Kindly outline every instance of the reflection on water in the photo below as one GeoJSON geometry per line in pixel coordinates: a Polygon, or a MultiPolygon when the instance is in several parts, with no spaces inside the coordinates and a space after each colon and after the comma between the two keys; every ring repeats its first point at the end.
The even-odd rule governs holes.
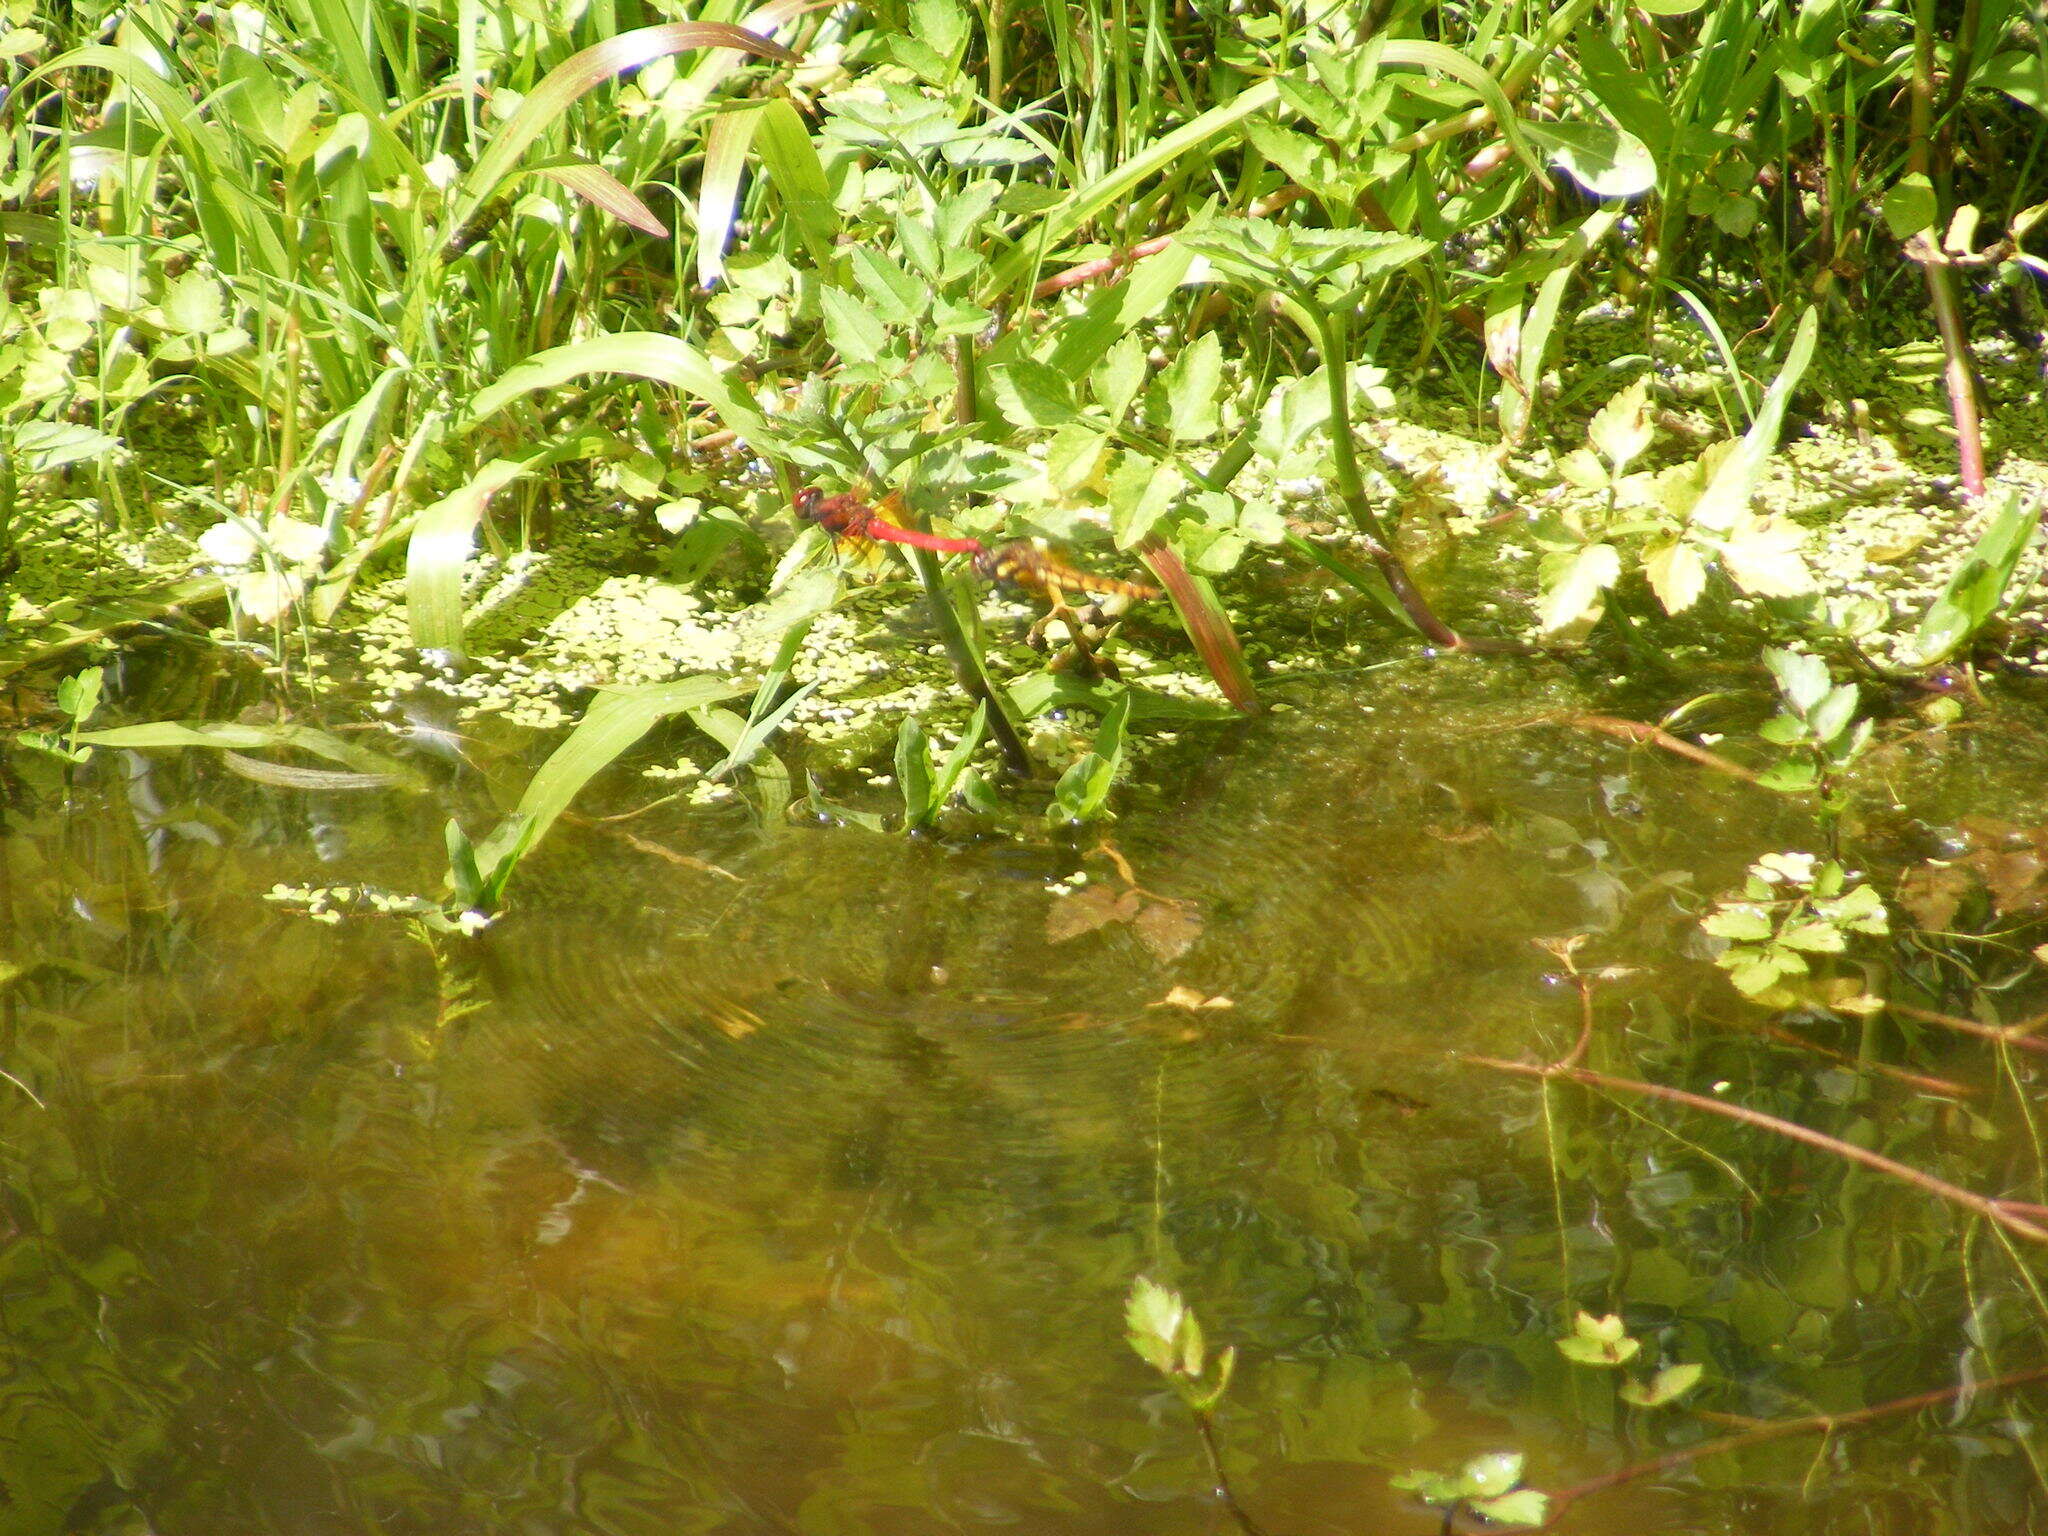
{"type": "MultiPolygon", "coordinates": [[[[1136,1273],[1167,1279],[1244,1358],[1220,1425],[1241,1499],[1275,1536],[1436,1529],[1387,1478],[1508,1447],[1557,1488],[1755,1420],[1854,1409],[2027,1365],[2032,1313],[2008,1256],[1925,1197],[1738,1128],[1533,1088],[1458,1065],[1453,1051],[1556,1056],[1577,1032],[1576,1001],[1532,939],[1592,930],[1597,961],[1640,968],[1605,992],[1596,1065],[1712,1091],[1864,1141],[1972,1186],[2034,1195],[2010,1096],[1972,1050],[1938,1039],[1913,1048],[1979,1093],[1967,1108],[1744,1033],[1732,993],[1698,955],[1690,913],[1763,850],[1812,845],[1795,807],[1693,769],[1524,721],[1552,701],[1480,708],[1448,670],[1315,701],[1220,740],[1112,831],[1135,882],[1199,927],[1181,955],[1122,920],[1053,943],[1054,882],[1123,880],[1086,849],[924,843],[827,828],[757,838],[729,820],[642,819],[635,831],[725,870],[685,868],[565,826],[522,874],[517,911],[440,965],[393,924],[315,925],[258,899],[274,881],[433,888],[446,808],[261,788],[199,760],[102,759],[67,793],[47,764],[19,762],[6,869],[4,1156],[0,1533],[24,1532],[1177,1532],[1225,1530],[1185,1414],[1121,1341],[1121,1299],[1136,1273]],[[1621,1311],[1652,1356],[1707,1366],[1694,1412],[1622,1408],[1612,1375],[1568,1364],[1554,1347],[1574,1307],[1621,1311]]],[[[2026,1398],[1992,1393],[1829,1441],[1802,1437],[1679,1468],[1571,1509],[1574,1531],[2024,1531],[2042,1508],[2026,1398]]],[[[2041,767],[2032,736],[1990,733],[1889,766],[1920,803],[2025,799],[2041,767]]],[[[1883,812],[1869,835],[1900,840],[1909,823],[1883,812]]]]}

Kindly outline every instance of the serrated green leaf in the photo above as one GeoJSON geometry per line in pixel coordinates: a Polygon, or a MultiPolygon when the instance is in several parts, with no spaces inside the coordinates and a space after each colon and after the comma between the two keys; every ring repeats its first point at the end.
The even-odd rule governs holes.
{"type": "Polygon", "coordinates": [[[1803,595],[1816,590],[1816,583],[1802,553],[1807,538],[1803,529],[1788,518],[1744,513],[1737,516],[1724,539],[1716,546],[1729,576],[1744,592],[1757,596],[1790,597],[1803,595]]]}
{"type": "Polygon", "coordinates": [[[1604,543],[1585,546],[1575,553],[1554,582],[1546,589],[1539,616],[1543,629],[1552,632],[1562,629],[1582,618],[1619,577],[1621,569],[1620,554],[1614,546],[1604,543]]]}
{"type": "Polygon", "coordinates": [[[1853,720],[1859,697],[1859,689],[1852,683],[1834,686],[1811,713],[1808,722],[1814,736],[1822,742],[1830,742],[1842,734],[1853,720]]]}
{"type": "Polygon", "coordinates": [[[1769,938],[1776,929],[1769,913],[1760,907],[1748,904],[1724,904],[1700,920],[1702,929],[1710,935],[1740,942],[1758,941],[1769,938]]]}
{"type": "Polygon", "coordinates": [[[1176,441],[1186,442],[1199,441],[1213,435],[1220,427],[1216,398],[1222,382],[1222,359],[1220,339],[1215,331],[1208,331],[1187,347],[1165,372],[1161,381],[1168,403],[1167,429],[1176,441]]]}
{"type": "Polygon", "coordinates": [[[1588,442],[1602,456],[1618,475],[1649,446],[1655,434],[1648,413],[1648,377],[1644,374],[1611,398],[1593,416],[1588,427],[1588,442]]]}
{"type": "Polygon", "coordinates": [[[1757,782],[1761,787],[1783,793],[1803,793],[1812,789],[1818,780],[1818,769],[1814,763],[1803,758],[1785,760],[1770,766],[1759,774],[1757,782]]]}
{"type": "Polygon", "coordinates": [[[1120,423],[1143,385],[1147,372],[1145,349],[1135,336],[1125,335],[1115,342],[1090,374],[1091,387],[1095,401],[1104,411],[1112,424],[1120,423]]]}
{"type": "Polygon", "coordinates": [[[1801,717],[1809,716],[1830,690],[1831,680],[1825,661],[1818,656],[1783,648],[1769,648],[1763,654],[1763,659],[1776,680],[1781,694],[1801,717]]]}
{"type": "Polygon", "coordinates": [[[1822,921],[1802,921],[1786,925],[1777,935],[1777,942],[1792,949],[1808,953],[1840,953],[1846,948],[1846,941],[1840,930],[1832,924],[1822,921]]]}
{"type": "Polygon", "coordinates": [[[1473,1501],[1473,1511],[1488,1520],[1504,1526],[1537,1527],[1546,1523],[1549,1517],[1549,1496],[1538,1489],[1521,1489],[1493,1498],[1473,1501]]]}
{"type": "Polygon", "coordinates": [[[1707,568],[1699,553],[1690,543],[1682,540],[1667,544],[1646,554],[1643,563],[1644,574],[1657,598],[1667,613],[1676,614],[1686,611],[1698,600],[1706,584],[1707,568]]]}
{"type": "Polygon", "coordinates": [[[1118,549],[1128,549],[1148,536],[1185,488],[1186,480],[1176,464],[1151,460],[1135,454],[1125,455],[1109,479],[1108,496],[1112,532],[1118,549]]]}
{"type": "Polygon", "coordinates": [[[827,341],[842,359],[859,363],[872,363],[879,359],[888,343],[888,330],[880,316],[863,299],[843,290],[827,287],[821,295],[824,327],[827,341]]]}

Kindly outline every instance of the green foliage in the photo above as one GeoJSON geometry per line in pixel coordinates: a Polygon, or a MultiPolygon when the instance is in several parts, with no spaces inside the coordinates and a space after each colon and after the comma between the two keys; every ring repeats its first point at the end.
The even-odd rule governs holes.
{"type": "MultiPolygon", "coordinates": [[[[1556,1341],[1559,1352],[1572,1363],[1600,1369],[1617,1369],[1638,1357],[1642,1342],[1628,1334],[1622,1319],[1613,1314],[1597,1318],[1581,1310],[1575,1314],[1573,1333],[1556,1341]]],[[[1667,1406],[1691,1390],[1703,1375],[1704,1367],[1697,1362],[1668,1365],[1645,1377],[1624,1380],[1617,1389],[1621,1398],[1633,1406],[1648,1408],[1667,1406]]]]}
{"type": "Polygon", "coordinates": [[[1752,865],[1741,893],[1721,898],[1699,924],[1710,937],[1726,942],[1715,960],[1745,997],[1776,1010],[1809,1004],[1841,1012],[1868,1013],[1883,1007],[1883,1000],[1869,994],[1860,975],[1837,970],[1835,957],[1846,957],[1857,936],[1882,936],[1890,932],[1889,915],[1876,888],[1851,879],[1841,864],[1808,853],[1769,853],[1752,865]]]}
{"type": "Polygon", "coordinates": [[[1914,639],[1912,659],[1916,666],[1933,666],[1961,652],[2023,594],[2012,589],[2013,580],[2026,553],[2035,546],[2040,528],[2040,498],[2024,498],[2017,489],[2008,489],[1991,510],[1988,523],[1968,557],[1953,574],[1922,617],[1914,639]]]}
{"type": "Polygon", "coordinates": [[[1614,1314],[1596,1318],[1581,1310],[1575,1316],[1573,1333],[1557,1341],[1558,1350],[1568,1359],[1578,1364],[1616,1368],[1634,1358],[1640,1348],[1640,1342],[1628,1335],[1622,1319],[1614,1314]]]}
{"type": "Polygon", "coordinates": [[[1540,623],[1552,632],[1595,622],[1627,568],[1624,555],[1634,562],[1666,613],[1683,613],[1699,601],[1716,566],[1741,591],[1759,597],[1795,597],[1814,591],[1814,578],[1804,559],[1805,532],[1785,517],[1754,512],[1750,505],[1778,439],[1787,402],[1811,362],[1818,338],[1818,310],[1808,309],[1795,329],[1784,361],[1744,437],[1714,444],[1693,460],[1650,473],[1627,470],[1653,443],[1647,379],[1639,379],[1605,403],[1589,423],[1588,444],[1560,461],[1567,482],[1602,496],[1598,506],[1575,505],[1542,521],[1536,535],[1545,548],[1540,623]]]}
{"type": "Polygon", "coordinates": [[[1453,1475],[1414,1469],[1390,1479],[1393,1488],[1415,1493],[1425,1504],[1445,1510],[1446,1515],[1469,1514],[1509,1528],[1528,1528],[1544,1525],[1549,1515],[1549,1497],[1539,1490],[1521,1487],[1525,1457],[1519,1452],[1494,1452],[1471,1458],[1453,1475]]]}
{"type": "MultiPolygon", "coordinates": [[[[971,760],[986,734],[988,712],[986,704],[978,705],[966,730],[934,771],[931,761],[929,742],[921,722],[914,716],[907,716],[898,734],[895,756],[896,777],[904,803],[903,830],[914,831],[929,828],[957,791],[968,792],[971,760]]],[[[985,792],[975,779],[973,793],[978,800],[985,792]]]]}
{"type": "Polygon", "coordinates": [[[1131,712],[1131,696],[1124,692],[1104,714],[1093,739],[1091,749],[1068,768],[1055,785],[1050,820],[1079,826],[1110,818],[1107,804],[1112,788],[1125,763],[1127,723],[1131,712]]]}
{"type": "Polygon", "coordinates": [[[55,693],[56,708],[67,717],[67,728],[56,732],[21,732],[16,738],[21,745],[53,754],[73,763],[86,762],[91,755],[90,749],[79,745],[80,730],[98,709],[101,701],[104,669],[94,665],[62,679],[55,693]]]}
{"type": "Polygon", "coordinates": [[[1759,728],[1759,736],[1784,752],[1758,779],[1763,786],[1788,794],[1815,794],[1824,812],[1840,809],[1841,774],[1864,753],[1874,730],[1873,722],[1856,714],[1861,691],[1855,683],[1833,684],[1826,662],[1816,655],[1773,647],[1763,656],[1777,683],[1781,701],[1781,710],[1759,728]]]}
{"type": "Polygon", "coordinates": [[[1209,1356],[1199,1321],[1179,1293],[1140,1275],[1133,1283],[1125,1304],[1126,1340],[1137,1354],[1163,1376],[1193,1413],[1200,1417],[1211,1416],[1229,1387],[1237,1359],[1234,1346],[1209,1356]]]}

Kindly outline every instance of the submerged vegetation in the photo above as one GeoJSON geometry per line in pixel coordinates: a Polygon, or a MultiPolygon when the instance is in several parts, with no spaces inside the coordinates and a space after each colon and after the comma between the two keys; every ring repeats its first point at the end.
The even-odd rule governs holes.
{"type": "Polygon", "coordinates": [[[4,2],[0,183],[0,663],[9,681],[3,949],[9,1310],[22,1372],[0,1401],[40,1473],[1,1472],[0,1530],[495,1528],[474,1501],[607,1512],[591,1528],[857,1531],[1078,1517],[1073,1529],[1179,1529],[1178,1500],[1206,1495],[1242,1530],[1565,1526],[1616,1485],[1656,1483],[1658,1530],[2032,1531],[2048,1520],[2038,1403],[2048,1171],[2038,1112],[2048,941],[2043,509],[2048,509],[2048,24],[2018,0],[1058,4],[371,0],[4,2]],[[288,1297],[274,1330],[181,1243],[274,1222],[300,1235],[251,1282],[288,1297]],[[391,1273],[438,1295],[458,1323],[295,1277],[399,1251],[391,1273]],[[330,1506],[222,1474],[259,1442],[331,1475],[330,1506]],[[192,1210],[120,1169],[190,1119],[192,1210]],[[261,1151],[295,1192],[213,1189],[214,1151],[261,1151]],[[297,1209],[321,1135],[347,1155],[346,1199],[297,1209]],[[1180,1412],[1133,1416],[1116,1323],[1180,1412]],[[790,1225],[763,1242],[766,1197],[705,1148],[752,1147],[790,1225]],[[157,1121],[140,1086],[219,1079],[221,1098],[157,1121]],[[941,1429],[903,1405],[921,1371],[971,1405],[941,1429]],[[932,1149],[989,1133],[1019,1156],[981,1175],[932,1149]],[[832,1441],[813,1421],[880,1403],[874,1444],[832,1441]],[[783,1453],[818,1483],[804,1500],[743,1469],[783,1453]],[[358,1312],[371,1366],[327,1356],[358,1312]]]}

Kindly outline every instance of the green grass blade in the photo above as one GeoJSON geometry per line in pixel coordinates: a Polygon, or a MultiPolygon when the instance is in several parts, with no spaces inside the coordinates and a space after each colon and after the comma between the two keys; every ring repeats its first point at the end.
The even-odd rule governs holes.
{"type": "Polygon", "coordinates": [[[477,847],[477,861],[484,870],[493,869],[521,835],[536,844],[586,784],[634,745],[657,723],[673,714],[701,709],[740,692],[738,686],[724,679],[699,676],[634,688],[600,690],[582,719],[533,776],[519,802],[516,815],[500,825],[477,847]],[[530,824],[520,824],[520,817],[530,818],[530,824]]]}
{"type": "Polygon", "coordinates": [[[1725,532],[1747,510],[1771,454],[1776,450],[1787,401],[1812,360],[1819,329],[1819,307],[1809,307],[1800,321],[1784,361],[1738,448],[1724,459],[1691,511],[1691,520],[1700,527],[1725,532]]]}
{"type": "Polygon", "coordinates": [[[420,512],[414,521],[407,551],[406,600],[409,631],[416,648],[444,650],[458,657],[464,654],[461,575],[473,547],[474,533],[491,497],[505,486],[537,466],[539,454],[524,459],[494,459],[462,487],[420,512]]]}
{"type": "Polygon", "coordinates": [[[699,284],[708,290],[723,281],[725,254],[733,234],[747,154],[761,121],[762,109],[754,108],[722,113],[714,118],[706,134],[697,204],[696,233],[696,264],[699,284]]]}
{"type": "Polygon", "coordinates": [[[1046,211],[1039,222],[993,268],[983,288],[984,302],[1006,295],[1032,274],[1043,255],[1111,206],[1128,196],[1133,188],[1214,140],[1231,133],[1243,120],[1272,109],[1279,101],[1278,85],[1270,78],[1249,88],[1229,102],[1206,111],[1096,179],[1077,188],[1046,211]]]}
{"type": "Polygon", "coordinates": [[[782,46],[729,23],[672,22],[615,35],[573,55],[547,74],[496,134],[464,180],[448,226],[451,233],[496,192],[534,142],[587,92],[627,71],[672,54],[700,48],[724,48],[748,52],[787,63],[796,63],[798,56],[782,46]]]}
{"type": "Polygon", "coordinates": [[[770,185],[777,192],[803,246],[816,266],[829,269],[836,257],[836,239],[841,222],[818,150],[796,108],[788,100],[774,99],[761,106],[754,138],[755,148],[770,185]]]}
{"type": "Polygon", "coordinates": [[[78,732],[78,744],[111,749],[158,750],[193,748],[242,751],[295,750],[341,764],[356,771],[386,777],[394,786],[418,793],[427,787],[424,777],[411,766],[317,728],[292,724],[256,725],[227,722],[180,722],[162,721],[78,732]]]}
{"type": "Polygon", "coordinates": [[[566,160],[533,167],[534,174],[554,181],[625,224],[651,237],[664,238],[669,232],[666,226],[642,200],[607,170],[589,161],[566,160]]]}
{"type": "Polygon", "coordinates": [[[749,399],[730,387],[703,353],[676,337],[653,332],[621,332],[565,345],[536,354],[478,393],[471,404],[463,429],[471,428],[522,394],[555,387],[593,373],[622,373],[661,382],[711,404],[728,427],[745,435],[759,434],[767,423],[749,399]]]}

